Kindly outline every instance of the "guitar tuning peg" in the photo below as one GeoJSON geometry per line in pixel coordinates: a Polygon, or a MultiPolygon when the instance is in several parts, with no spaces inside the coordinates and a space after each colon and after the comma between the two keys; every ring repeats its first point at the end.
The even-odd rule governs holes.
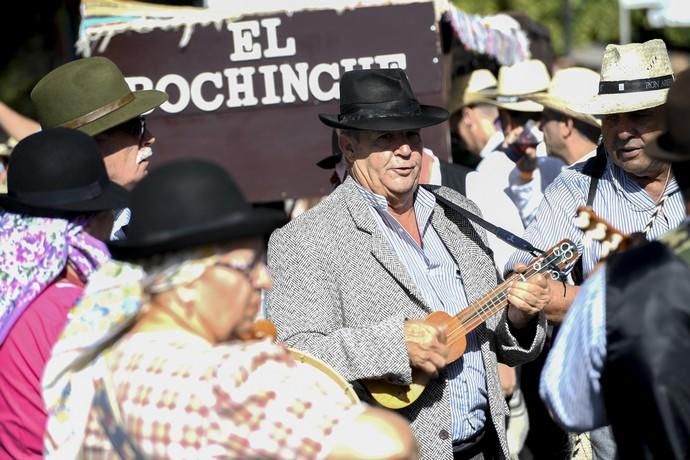
{"type": "Polygon", "coordinates": [[[601,223],[597,223],[594,227],[590,232],[592,238],[599,241],[603,241],[606,237],[606,233],[607,227],[605,224],[601,223]]]}
{"type": "Polygon", "coordinates": [[[585,229],[589,227],[591,219],[590,220],[590,215],[588,212],[584,211],[580,211],[576,217],[575,216],[575,221],[574,221],[576,226],[581,229],[585,229]]]}
{"type": "Polygon", "coordinates": [[[611,252],[614,249],[609,241],[604,241],[601,246],[601,257],[604,258],[608,256],[611,252]]]}
{"type": "Polygon", "coordinates": [[[610,240],[611,248],[612,250],[616,250],[623,240],[623,236],[619,233],[615,233],[610,236],[609,240],[610,240]]]}

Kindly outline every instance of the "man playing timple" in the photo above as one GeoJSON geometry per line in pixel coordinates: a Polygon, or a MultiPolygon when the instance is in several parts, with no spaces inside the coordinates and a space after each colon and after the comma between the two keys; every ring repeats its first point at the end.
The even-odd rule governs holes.
{"type": "MultiPolygon", "coordinates": [[[[625,233],[643,232],[649,240],[655,239],[679,224],[685,216],[685,206],[668,162],[648,157],[645,151],[646,145],[662,131],[662,120],[660,116],[673,76],[665,44],[657,39],[640,44],[608,45],[603,57],[599,92],[595,97],[577,106],[570,106],[573,110],[602,116],[603,154],[567,168],[550,186],[532,224],[527,229],[526,238],[537,247],[545,247],[563,238],[582,241],[584,237],[574,221],[577,208],[591,201],[594,212],[625,233]],[[604,161],[600,174],[593,173],[597,168],[591,166],[602,160],[604,161]]],[[[565,291],[553,281],[550,301],[545,311],[549,319],[558,322],[562,320],[579,288],[568,284],[565,291]]],[[[586,277],[601,257],[601,245],[582,242],[582,276],[575,272],[577,278],[586,277]]],[[[528,259],[516,251],[507,265],[507,271],[528,259]]],[[[595,449],[606,444],[606,440],[599,441],[599,434],[592,433],[592,442],[595,449]]],[[[610,450],[602,457],[607,458],[614,453],[610,450]]]]}
{"type": "MultiPolygon", "coordinates": [[[[53,70],[42,78],[31,92],[31,98],[36,110],[39,122],[43,128],[62,127],[77,129],[94,137],[104,158],[109,177],[115,182],[130,189],[146,174],[152,152],[151,146],[156,140],[147,129],[143,115],[166,101],[168,96],[162,91],[152,90],[131,91],[118,67],[105,57],[94,57],[72,61],[53,70]]],[[[124,237],[121,228],[129,222],[129,210],[125,209],[118,213],[114,224],[112,238],[119,239],[124,237]]]]}
{"type": "MultiPolygon", "coordinates": [[[[345,182],[318,205],[273,234],[269,244],[269,266],[275,281],[267,299],[267,314],[276,324],[280,339],[326,361],[351,382],[363,379],[382,379],[395,384],[410,384],[413,367],[434,377],[416,402],[400,411],[411,421],[424,459],[508,458],[504,421],[506,408],[496,374],[496,360],[513,365],[532,359],[540,351],[544,337],[543,320],[540,311],[549,293],[542,275],[514,284],[508,293],[509,307],[467,336],[468,346],[462,358],[449,364],[445,333],[420,320],[437,309],[455,314],[496,286],[496,275],[483,230],[470,224],[459,212],[438,205],[435,194],[417,184],[423,147],[419,129],[446,121],[448,113],[441,108],[418,104],[404,72],[399,69],[353,70],[341,76],[340,115],[319,115],[324,124],[340,130],[339,142],[350,172],[345,182]]],[[[470,201],[446,187],[431,187],[434,192],[475,213],[477,209],[470,201]]]]}

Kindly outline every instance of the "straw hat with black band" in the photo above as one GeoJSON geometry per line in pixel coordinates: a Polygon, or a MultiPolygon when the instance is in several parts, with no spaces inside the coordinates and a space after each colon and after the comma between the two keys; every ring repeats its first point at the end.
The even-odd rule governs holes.
{"type": "Polygon", "coordinates": [[[570,104],[570,108],[577,112],[588,113],[594,115],[604,115],[637,111],[657,107],[664,104],[669,90],[674,80],[671,64],[665,44],[661,39],[654,39],[643,43],[634,43],[623,45],[608,44],[602,57],[601,76],[598,93],[590,99],[577,103],[570,104]]]}
{"type": "Polygon", "coordinates": [[[112,61],[103,57],[91,57],[76,60],[63,65],[51,71],[38,82],[31,93],[31,98],[36,110],[39,122],[43,128],[61,127],[77,129],[93,136],[156,108],[167,100],[167,95],[163,91],[151,90],[131,91],[122,73],[112,61]]]}
{"type": "Polygon", "coordinates": [[[496,93],[493,99],[495,105],[502,109],[523,112],[540,112],[544,109],[541,104],[527,99],[527,96],[546,91],[550,81],[550,75],[545,65],[542,61],[534,59],[519,62],[510,66],[502,66],[499,70],[496,93]]]}

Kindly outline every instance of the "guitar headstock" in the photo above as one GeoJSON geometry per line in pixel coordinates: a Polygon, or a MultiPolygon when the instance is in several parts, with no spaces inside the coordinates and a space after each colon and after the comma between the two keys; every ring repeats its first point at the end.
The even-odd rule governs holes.
{"type": "Polygon", "coordinates": [[[539,272],[548,271],[552,279],[556,280],[560,279],[561,274],[573,266],[580,256],[579,251],[574,243],[568,239],[564,239],[549,249],[545,255],[538,257],[531,262],[529,269],[539,272]]]}
{"type": "Polygon", "coordinates": [[[602,258],[606,257],[613,252],[626,249],[632,242],[630,236],[617,229],[600,217],[589,207],[582,206],[578,208],[577,214],[575,220],[575,225],[584,232],[585,238],[600,242],[602,246],[602,258]]]}

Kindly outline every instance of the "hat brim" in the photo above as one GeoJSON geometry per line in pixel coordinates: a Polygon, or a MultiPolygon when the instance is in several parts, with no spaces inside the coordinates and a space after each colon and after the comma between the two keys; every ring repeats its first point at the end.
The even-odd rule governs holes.
{"type": "Polygon", "coordinates": [[[562,113],[568,116],[579,120],[599,128],[601,127],[601,121],[590,114],[586,113],[577,112],[568,107],[568,105],[563,101],[548,94],[537,94],[526,97],[540,104],[546,108],[562,113]]]}
{"type": "Polygon", "coordinates": [[[125,208],[129,205],[129,192],[121,186],[113,182],[109,181],[103,188],[102,193],[95,198],[81,201],[61,204],[42,204],[39,200],[31,201],[19,199],[8,194],[0,194],[0,207],[8,210],[14,212],[38,216],[46,215],[47,216],[62,212],[77,213],[84,213],[95,212],[125,208]]]}
{"type": "Polygon", "coordinates": [[[664,132],[645,146],[645,153],[652,158],[668,162],[683,162],[690,161],[690,148],[687,146],[682,146],[676,143],[668,132],[664,132]]]}
{"type": "Polygon", "coordinates": [[[137,239],[128,237],[123,240],[111,241],[107,243],[113,258],[121,260],[132,260],[208,244],[231,242],[239,239],[266,236],[286,222],[286,217],[282,212],[268,209],[251,209],[245,212],[239,212],[213,222],[193,227],[180,228],[166,232],[160,232],[147,238],[137,239]]]}
{"type": "Polygon", "coordinates": [[[544,107],[540,104],[531,100],[525,100],[527,99],[514,102],[501,102],[497,100],[493,100],[492,103],[499,108],[506,110],[521,112],[542,112],[544,107]]]}
{"type": "Polygon", "coordinates": [[[342,154],[338,154],[336,155],[330,155],[324,158],[316,163],[317,166],[323,169],[335,169],[336,165],[340,162],[342,158],[342,154]]]}
{"type": "Polygon", "coordinates": [[[338,115],[326,114],[319,114],[320,121],[331,128],[345,129],[380,131],[396,131],[408,129],[418,129],[431,126],[442,123],[449,118],[449,114],[447,110],[440,107],[424,105],[420,105],[420,113],[414,116],[391,116],[366,118],[344,122],[339,119],[338,115]]]}
{"type": "Polygon", "coordinates": [[[576,104],[569,104],[570,108],[575,111],[599,116],[611,114],[631,112],[657,107],[665,104],[668,92],[668,89],[657,90],[641,92],[597,95],[588,101],[576,104]]]}
{"type": "Polygon", "coordinates": [[[127,121],[143,114],[159,106],[167,100],[167,94],[161,91],[155,90],[141,90],[133,92],[134,98],[131,102],[89,123],[77,128],[79,130],[91,136],[96,135],[127,121]]]}

